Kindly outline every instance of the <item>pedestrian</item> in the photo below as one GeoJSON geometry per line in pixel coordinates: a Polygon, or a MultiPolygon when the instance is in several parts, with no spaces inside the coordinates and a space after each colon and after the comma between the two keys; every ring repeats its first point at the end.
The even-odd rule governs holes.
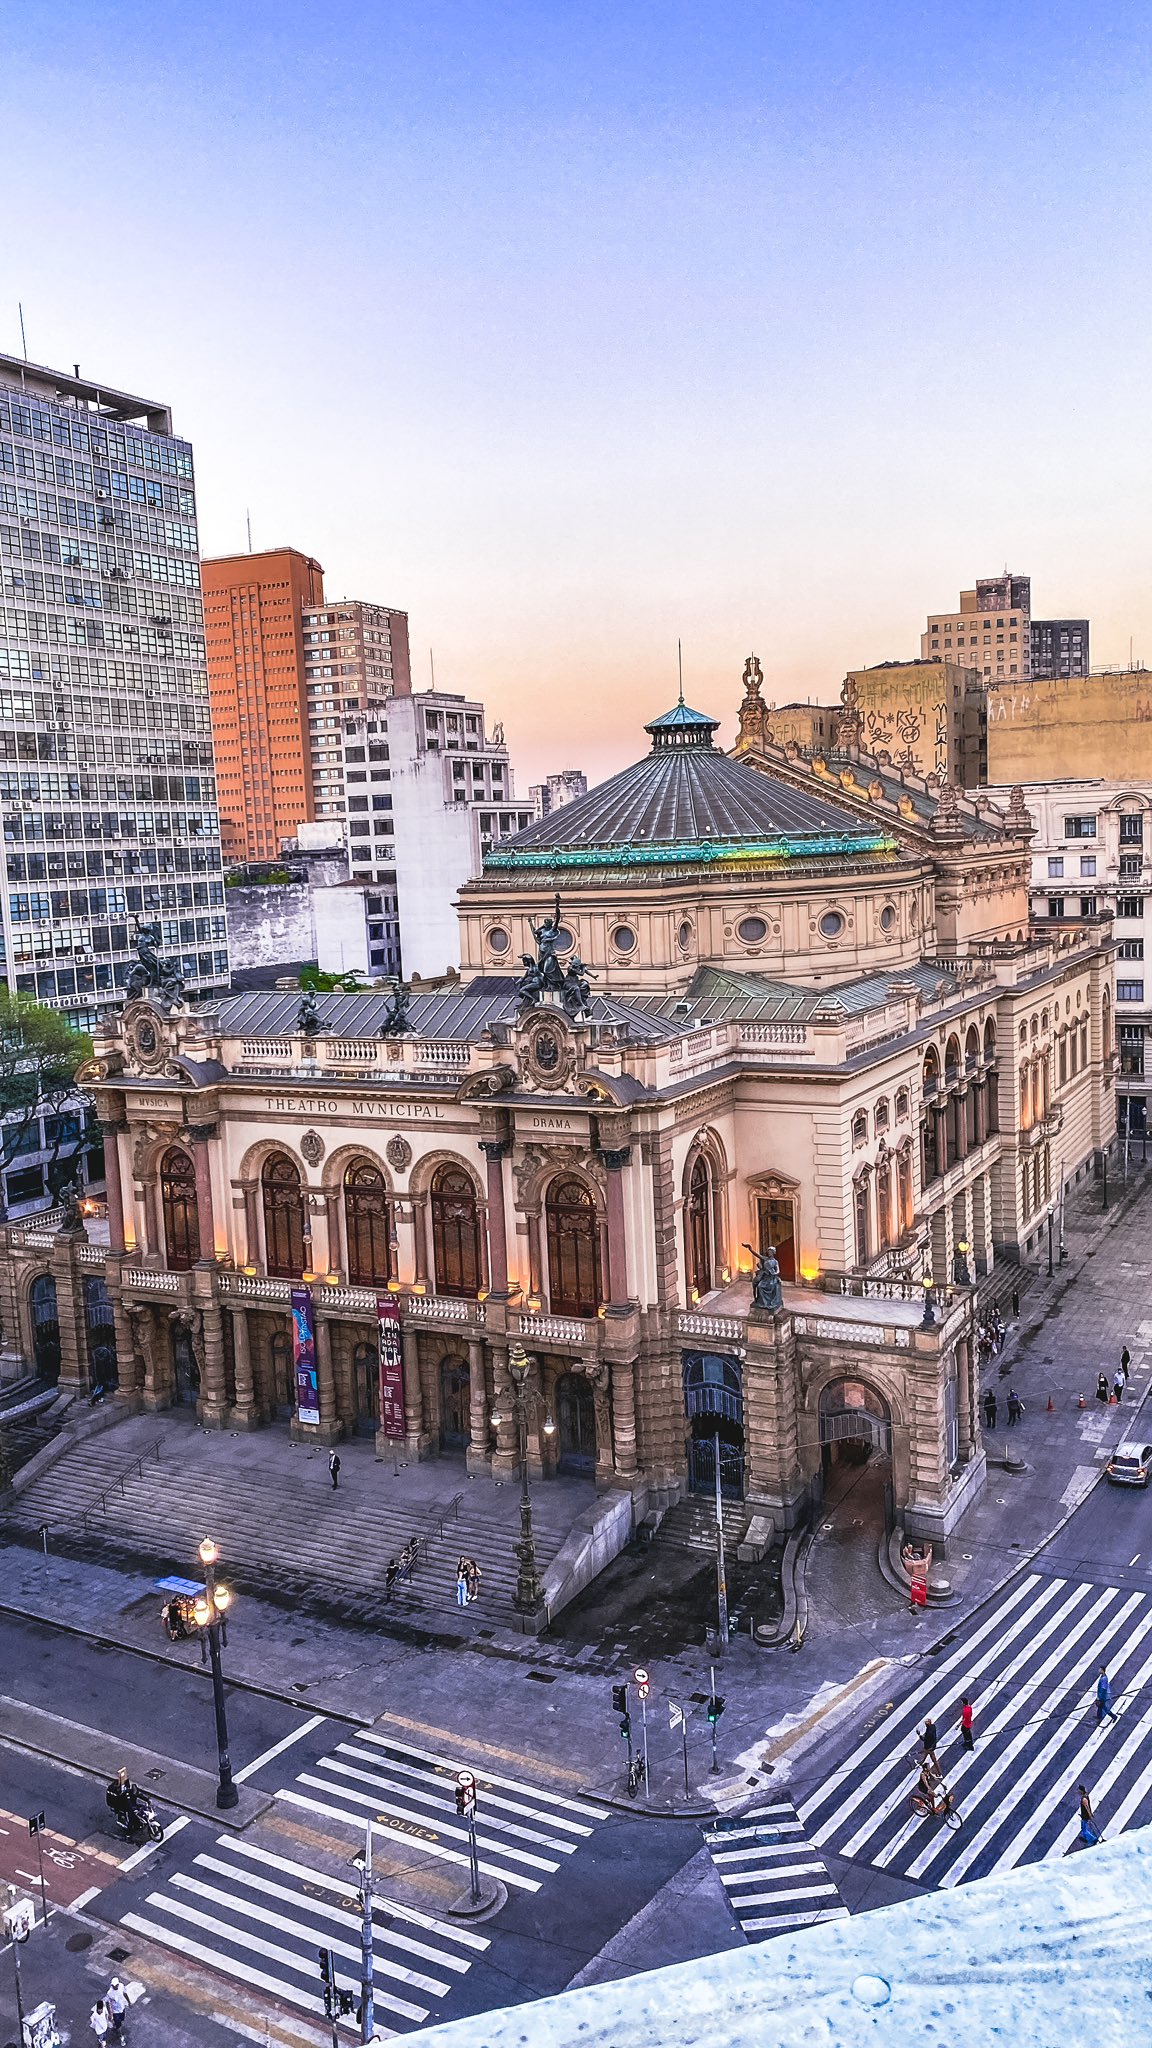
{"type": "Polygon", "coordinates": [[[1122,1350],[1120,1361],[1120,1369],[1125,1383],[1128,1381],[1131,1359],[1131,1355],[1126,1344],[1122,1350]]]}
{"type": "Polygon", "coordinates": [[[1102,1372],[1098,1375],[1096,1390],[1096,1399],[1104,1405],[1108,1405],[1110,1400],[1109,1386],[1106,1374],[1102,1372]]]}
{"type": "Polygon", "coordinates": [[[474,1559],[468,1558],[466,1562],[466,1573],[468,1592],[469,1605],[478,1598],[482,1574],[480,1568],[474,1559]]]}
{"type": "Polygon", "coordinates": [[[1113,1380],[1112,1387],[1112,1398],[1115,1403],[1119,1403],[1123,1394],[1125,1383],[1122,1375],[1118,1370],[1113,1380]]]}
{"type": "Polygon", "coordinates": [[[937,1766],[936,1752],[938,1739],[936,1725],[933,1719],[930,1715],[925,1722],[921,1738],[925,1758],[931,1758],[933,1765],[937,1766]]]}
{"type": "Polygon", "coordinates": [[[1080,1839],[1087,1846],[1096,1846],[1103,1838],[1102,1833],[1096,1825],[1087,1788],[1083,1783],[1078,1787],[1080,1798],[1079,1806],[1080,1818],[1080,1839]]]}
{"type": "Polygon", "coordinates": [[[990,1431],[995,1428],[997,1419],[997,1398],[994,1390],[990,1386],[985,1395],[983,1404],[986,1429],[990,1431]]]}
{"type": "Polygon", "coordinates": [[[111,2017],[105,2000],[101,1998],[97,2000],[90,2014],[90,2027],[99,2042],[107,2040],[112,2028],[111,2017]]]}
{"type": "Polygon", "coordinates": [[[338,1489],[341,1461],[337,1451],[333,1449],[330,1454],[329,1468],[333,1490],[338,1489]]]}
{"type": "Polygon", "coordinates": [[[1019,1317],[1019,1293],[1018,1288],[1014,1287],[1011,1296],[1011,1309],[1013,1321],[1019,1317]]]}
{"type": "Polygon", "coordinates": [[[399,1576],[400,1568],[398,1560],[393,1556],[387,1564],[385,1574],[385,1599],[390,1601],[394,1592],[396,1581],[399,1576]]]}
{"type": "Polygon", "coordinates": [[[1010,1387],[1008,1392],[1007,1409],[1007,1421],[1009,1426],[1015,1426],[1023,1416],[1024,1407],[1015,1392],[1014,1388],[1010,1387]]]}
{"type": "Polygon", "coordinates": [[[973,1707],[969,1696],[963,1696],[960,1719],[960,1727],[964,1749],[971,1752],[974,1748],[973,1717],[973,1707]]]}
{"type": "Polygon", "coordinates": [[[458,1606],[462,1608],[468,1603],[468,1592],[467,1559],[461,1554],[458,1563],[456,1578],[456,1594],[458,1606]]]}
{"type": "Polygon", "coordinates": [[[1115,1722],[1117,1717],[1112,1705],[1111,1685],[1105,1667],[1101,1665],[1096,1690],[1096,1724],[1100,1726],[1105,1718],[1115,1722]]]}
{"type": "Polygon", "coordinates": [[[104,2000],[111,2019],[113,2039],[118,2039],[122,2034],[127,2006],[127,1998],[119,1976],[113,1976],[104,2000]]]}

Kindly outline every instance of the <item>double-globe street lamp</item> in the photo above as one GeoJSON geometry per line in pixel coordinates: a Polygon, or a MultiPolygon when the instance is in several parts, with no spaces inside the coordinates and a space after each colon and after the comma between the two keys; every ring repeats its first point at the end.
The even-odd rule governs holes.
{"type": "Polygon", "coordinates": [[[515,1547],[518,1564],[517,1580],[513,1603],[517,1611],[533,1618],[538,1617],[544,1602],[544,1592],[537,1568],[533,1529],[528,1464],[528,1410],[532,1362],[519,1341],[513,1340],[509,1347],[509,1371],[515,1417],[517,1422],[521,1471],[520,1538],[515,1547]]]}
{"type": "Polygon", "coordinates": [[[238,1805],[239,1793],[233,1778],[230,1756],[221,1657],[221,1640],[226,1641],[226,1615],[232,1597],[228,1587],[216,1583],[215,1568],[219,1558],[219,1548],[210,1537],[205,1537],[198,1549],[206,1580],[204,1592],[197,1595],[193,1607],[193,1618],[200,1632],[202,1656],[206,1645],[211,1666],[219,1769],[216,1804],[219,1809],[231,1809],[238,1805]]]}

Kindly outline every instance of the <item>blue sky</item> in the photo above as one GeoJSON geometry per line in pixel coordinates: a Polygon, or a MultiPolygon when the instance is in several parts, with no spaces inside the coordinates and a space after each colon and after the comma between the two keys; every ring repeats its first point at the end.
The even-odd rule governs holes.
{"type": "Polygon", "coordinates": [[[439,684],[482,694],[506,724],[523,775],[573,763],[600,773],[638,753],[637,728],[673,696],[678,634],[690,698],[732,717],[745,652],[761,653],[770,697],[834,697],[846,667],[916,652],[922,620],[982,573],[1030,571],[1039,613],[1090,615],[1096,659],[1152,658],[1145,505],[1149,457],[1149,16],[1129,6],[587,5],[144,6],[26,2],[5,12],[0,80],[0,346],[18,350],[17,300],[24,300],[30,354],[169,399],[195,445],[205,552],[242,548],[249,507],[256,546],[289,540],[321,558],[330,588],[408,607],[419,680],[434,646],[439,684]]]}

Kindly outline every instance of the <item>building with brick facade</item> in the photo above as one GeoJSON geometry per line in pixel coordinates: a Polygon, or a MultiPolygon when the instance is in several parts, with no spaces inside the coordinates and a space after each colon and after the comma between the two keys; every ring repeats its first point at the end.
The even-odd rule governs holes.
{"type": "Polygon", "coordinates": [[[761,1529],[792,1527],[815,1501],[848,1442],[888,1461],[897,1518],[910,1533],[943,1541],[985,1475],[971,1334],[977,1286],[997,1264],[1035,1257],[1062,1183],[1091,1170],[1113,1126],[1113,948],[1107,919],[1032,926],[1028,912],[1031,822],[1015,794],[1005,811],[864,754],[850,713],[838,721],[838,751],[810,757],[751,735],[734,758],[715,749],[716,721],[681,705],[649,725],[650,751],[634,766],[495,848],[460,897],[462,980],[415,993],[400,1027],[385,995],[321,995],[315,1014],[290,993],[263,992],[189,1010],[142,999],[108,1022],[86,1074],[108,1137],[107,1230],[11,1228],[5,1320],[35,1355],[35,1289],[54,1288],[66,1380],[85,1381],[84,1278],[98,1267],[115,1308],[120,1400],[153,1408],[188,1399],[209,1427],[281,1424],[324,1442],[379,1426],[379,1303],[399,1306],[407,1451],[510,1473],[517,1461],[508,1347],[522,1342],[534,1363],[528,1458],[535,1472],[580,1471],[643,1515],[716,1478],[761,1529]],[[294,1288],[315,1317],[316,1403],[302,1414],[293,1374],[294,1288]],[[513,966],[523,952],[538,963],[526,981],[513,966]]]}

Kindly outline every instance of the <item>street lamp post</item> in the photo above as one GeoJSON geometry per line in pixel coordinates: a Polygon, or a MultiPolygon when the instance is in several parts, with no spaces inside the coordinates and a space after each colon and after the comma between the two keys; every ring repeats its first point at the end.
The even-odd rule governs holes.
{"type": "Polygon", "coordinates": [[[924,1290],[924,1306],[921,1327],[925,1329],[935,1328],[936,1320],[933,1304],[933,1277],[931,1271],[927,1271],[923,1274],[921,1283],[924,1290]]]}
{"type": "Polygon", "coordinates": [[[519,1563],[513,1604],[519,1613],[537,1617],[545,1598],[536,1563],[528,1469],[528,1408],[531,1361],[517,1340],[509,1345],[509,1372],[513,1388],[513,1399],[518,1426],[521,1469],[520,1538],[514,1548],[519,1563]]]}
{"type": "Polygon", "coordinates": [[[233,1778],[230,1756],[221,1657],[221,1638],[231,1597],[230,1590],[216,1583],[215,1568],[219,1558],[219,1548],[210,1537],[206,1537],[199,1546],[199,1556],[205,1571],[206,1584],[204,1594],[197,1597],[193,1610],[194,1618],[201,1633],[202,1656],[206,1642],[211,1667],[219,1769],[216,1804],[219,1809],[233,1809],[239,1803],[239,1793],[233,1778]]]}

